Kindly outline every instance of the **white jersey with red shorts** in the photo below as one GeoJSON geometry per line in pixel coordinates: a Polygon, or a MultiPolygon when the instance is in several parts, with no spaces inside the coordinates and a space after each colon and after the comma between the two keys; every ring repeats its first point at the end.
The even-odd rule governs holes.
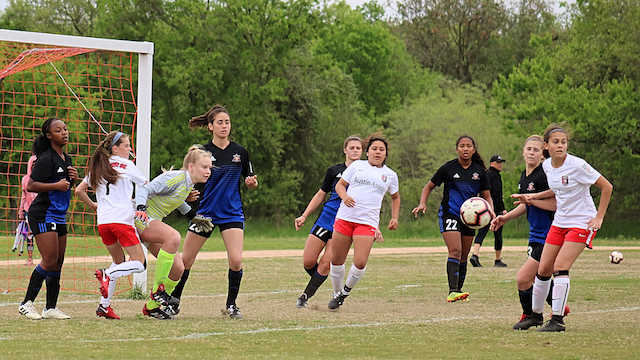
{"type": "Polygon", "coordinates": [[[349,185],[347,189],[347,195],[354,199],[355,203],[354,207],[348,207],[343,203],[341,203],[335,218],[359,224],[369,225],[377,229],[379,224],[381,204],[384,196],[387,192],[393,195],[399,191],[398,177],[396,173],[384,164],[381,168],[370,165],[367,160],[356,160],[343,172],[342,177],[349,185]]]}

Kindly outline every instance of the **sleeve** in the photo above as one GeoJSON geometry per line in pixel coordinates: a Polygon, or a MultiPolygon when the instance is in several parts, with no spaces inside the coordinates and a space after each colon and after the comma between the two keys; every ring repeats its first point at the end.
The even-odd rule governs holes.
{"type": "MultiPolygon", "coordinates": [[[[136,207],[140,205],[146,205],[147,201],[149,198],[157,195],[169,193],[174,189],[166,183],[180,172],[167,172],[160,175],[155,178],[150,182],[144,185],[139,187],[136,193],[136,207]]],[[[179,182],[173,186],[179,186],[179,182]]]]}
{"type": "Polygon", "coordinates": [[[434,183],[436,186],[440,186],[442,183],[446,181],[446,167],[445,169],[446,164],[442,166],[441,166],[431,179],[430,181],[434,183]]]}
{"type": "Polygon", "coordinates": [[[325,177],[325,178],[320,188],[320,189],[326,193],[330,193],[332,190],[335,177],[335,172],[332,166],[327,171],[325,177]]]}
{"type": "Polygon", "coordinates": [[[342,179],[349,183],[351,182],[351,179],[356,170],[356,168],[358,168],[360,163],[358,162],[353,162],[342,174],[342,179]]]}
{"type": "Polygon", "coordinates": [[[480,174],[481,183],[480,187],[480,191],[491,190],[491,184],[489,178],[489,177],[486,171],[481,171],[480,174]]]}
{"type": "Polygon", "coordinates": [[[89,187],[91,183],[90,182],[90,174],[88,174],[83,178],[82,182],[86,183],[89,187]]]}
{"type": "Polygon", "coordinates": [[[582,159],[578,159],[580,160],[578,164],[576,174],[577,172],[577,182],[585,184],[592,185],[600,178],[601,174],[590,166],[587,162],[582,159]]]}
{"type": "Polygon", "coordinates": [[[133,182],[139,186],[141,186],[147,183],[147,179],[132,161],[128,161],[129,165],[127,167],[127,173],[130,177],[132,181],[133,182]]]}
{"type": "Polygon", "coordinates": [[[396,194],[399,190],[399,180],[396,172],[395,174],[395,171],[391,177],[392,182],[391,180],[388,190],[388,193],[392,195],[396,194]]]}
{"type": "Polygon", "coordinates": [[[252,165],[249,158],[249,152],[244,149],[243,163],[242,174],[244,178],[254,175],[252,165]]]}
{"type": "Polygon", "coordinates": [[[46,182],[54,171],[53,166],[53,162],[46,152],[39,156],[34,165],[33,170],[31,174],[31,178],[36,182],[46,182]]]}
{"type": "Polygon", "coordinates": [[[540,176],[536,179],[538,183],[534,185],[536,185],[536,189],[539,189],[540,192],[550,189],[546,175],[543,170],[540,173],[540,176]]]}
{"type": "Polygon", "coordinates": [[[179,210],[182,215],[184,215],[188,213],[188,212],[192,210],[192,207],[185,202],[183,202],[177,209],[179,210]]]}

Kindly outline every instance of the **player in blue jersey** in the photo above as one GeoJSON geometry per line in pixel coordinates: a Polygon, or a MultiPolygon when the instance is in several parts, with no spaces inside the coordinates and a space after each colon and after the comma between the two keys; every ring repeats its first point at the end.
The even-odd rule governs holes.
{"type": "Polygon", "coordinates": [[[416,218],[421,210],[424,215],[426,208],[426,203],[431,192],[434,188],[444,183],[444,194],[438,214],[440,230],[448,249],[447,271],[449,286],[448,302],[454,302],[460,300],[467,300],[469,293],[462,291],[467,271],[467,259],[474,239],[475,231],[466,226],[460,219],[460,208],[464,201],[479,194],[493,207],[493,203],[490,193],[490,184],[485,168],[484,161],[477,151],[475,142],[469,135],[462,135],[456,142],[456,150],[458,158],[445,163],[425,186],[422,191],[419,206],[412,210],[416,218]]]}
{"type": "MultiPolygon", "coordinates": [[[[227,109],[217,104],[205,114],[192,118],[189,122],[189,128],[206,127],[213,135],[213,140],[205,145],[205,149],[212,153],[213,168],[211,176],[205,185],[198,209],[198,214],[211,218],[214,227],[218,227],[227,251],[229,267],[228,275],[229,285],[225,311],[233,319],[242,319],[239,309],[236,305],[236,301],[243,273],[242,268],[242,255],[244,235],[244,216],[240,193],[240,185],[243,179],[248,189],[255,189],[258,185],[257,177],[253,173],[249,159],[249,154],[242,146],[230,140],[231,122],[227,109]]],[[[179,284],[174,291],[173,296],[180,298],[197,254],[214,230],[202,232],[194,224],[190,224],[185,240],[182,253],[185,269],[179,284]]]]}
{"type": "Polygon", "coordinates": [[[306,308],[308,299],[313,296],[329,275],[333,226],[336,214],[341,202],[340,198],[335,190],[335,186],[340,179],[342,174],[353,161],[359,160],[362,154],[362,140],[357,136],[350,136],[344,141],[343,148],[346,162],[329,167],[321,187],[314,196],[301,216],[295,219],[295,227],[298,231],[304,224],[307,218],[322,202],[328,193],[330,195],[312,228],[306,242],[303,254],[303,263],[305,270],[311,277],[310,281],[297,301],[297,308],[306,308]],[[324,248],[324,256],[317,260],[324,248]]]}
{"type": "MultiPolygon", "coordinates": [[[[518,206],[506,214],[497,216],[491,223],[490,230],[495,231],[511,220],[526,214],[530,225],[528,249],[528,256],[526,261],[517,273],[516,282],[520,301],[523,311],[520,321],[512,327],[516,330],[525,330],[533,326],[540,325],[532,317],[533,312],[532,305],[532,292],[534,279],[537,273],[545,240],[553,219],[553,213],[556,207],[556,202],[554,197],[541,200],[531,200],[529,205],[517,201],[518,206]]],[[[525,169],[522,173],[518,188],[520,194],[530,194],[542,192],[549,189],[547,178],[542,168],[544,141],[540,135],[532,135],[525,141],[523,152],[525,163],[525,169]]],[[[551,302],[550,295],[547,301],[551,302]]],[[[570,312],[565,308],[565,313],[570,312]]]]}
{"type": "Polygon", "coordinates": [[[19,306],[19,313],[32,320],[45,319],[67,319],[71,318],[56,307],[60,289],[60,278],[67,242],[66,215],[71,196],[71,188],[79,176],[77,171],[72,165],[70,156],[64,152],[63,148],[68,142],[68,131],[65,123],[61,119],[49,118],[43,123],[42,132],[33,142],[33,152],[37,159],[27,185],[28,191],[39,193],[30,207],[28,220],[42,258],[40,264],[33,270],[27,290],[25,298],[19,306]],[[45,280],[47,289],[45,308],[40,316],[36,310],[33,304],[45,280]]]}

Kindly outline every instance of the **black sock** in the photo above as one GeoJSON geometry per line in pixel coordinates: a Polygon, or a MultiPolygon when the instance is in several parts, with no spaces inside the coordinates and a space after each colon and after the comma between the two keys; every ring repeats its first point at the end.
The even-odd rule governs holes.
{"type": "Polygon", "coordinates": [[[241,281],[243,272],[241,268],[238,272],[229,269],[228,276],[229,282],[228,293],[227,304],[226,302],[227,307],[235,304],[239,291],[241,281]]]}
{"type": "Polygon", "coordinates": [[[311,298],[315,294],[317,290],[323,283],[327,278],[329,276],[325,275],[325,276],[320,275],[316,270],[315,272],[312,276],[307,286],[303,292],[307,295],[307,299],[311,298]]]}
{"type": "Polygon", "coordinates": [[[316,263],[313,267],[309,269],[305,268],[305,270],[309,275],[309,276],[313,277],[316,272],[318,267],[318,263],[316,263]]]}
{"type": "Polygon", "coordinates": [[[460,261],[456,259],[452,258],[448,258],[447,263],[447,271],[449,286],[449,291],[458,291],[459,275],[460,261]]]}
{"type": "Polygon", "coordinates": [[[466,276],[467,270],[467,262],[463,262],[465,263],[460,263],[459,268],[458,291],[459,290],[461,290],[464,284],[466,276]]]}
{"type": "Polygon", "coordinates": [[[30,300],[34,302],[41,289],[42,284],[45,280],[49,272],[45,270],[39,265],[35,267],[32,273],[29,283],[25,298],[23,303],[30,300]]]}
{"type": "Polygon", "coordinates": [[[180,299],[186,283],[189,277],[190,271],[189,269],[185,269],[178,284],[176,286],[171,295],[172,296],[176,298],[180,299]]]}
{"type": "Polygon", "coordinates": [[[523,310],[523,314],[527,315],[531,315],[533,313],[532,306],[532,295],[533,287],[532,285],[529,289],[525,290],[518,290],[521,305],[523,310]]]}
{"type": "Polygon", "coordinates": [[[546,302],[550,305],[552,305],[553,290],[554,284],[553,280],[551,280],[551,282],[548,295],[547,294],[546,302]]]}
{"type": "Polygon", "coordinates": [[[46,304],[45,309],[52,309],[57,307],[57,302],[60,290],[60,271],[50,271],[46,279],[47,290],[46,295],[46,304]]]}

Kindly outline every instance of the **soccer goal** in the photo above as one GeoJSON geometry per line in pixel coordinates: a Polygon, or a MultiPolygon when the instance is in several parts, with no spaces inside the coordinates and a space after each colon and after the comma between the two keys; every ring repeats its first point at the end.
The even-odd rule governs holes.
{"type": "MultiPolygon", "coordinates": [[[[41,133],[42,124],[47,118],[54,117],[66,122],[69,132],[69,142],[65,149],[82,178],[94,149],[108,132],[115,130],[131,135],[137,166],[148,178],[150,163],[150,146],[153,43],[104,39],[7,30],[0,30],[0,108],[1,126],[0,131],[2,146],[0,155],[0,291],[6,292],[26,288],[31,272],[40,259],[36,247],[33,266],[26,264],[26,252],[23,244],[18,244],[19,227],[18,210],[21,194],[21,178],[25,176],[34,138],[41,133]]],[[[69,233],[61,284],[63,289],[85,292],[97,292],[97,283],[94,276],[95,269],[109,267],[111,260],[97,233],[96,214],[73,195],[67,218],[69,233]]],[[[146,272],[131,280],[119,282],[117,291],[123,291],[134,283],[146,290],[146,272]]]]}

